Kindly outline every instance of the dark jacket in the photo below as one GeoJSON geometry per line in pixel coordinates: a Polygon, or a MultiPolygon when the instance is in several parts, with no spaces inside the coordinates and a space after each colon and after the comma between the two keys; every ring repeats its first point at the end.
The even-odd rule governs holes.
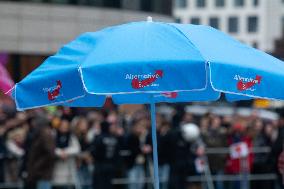
{"type": "MultiPolygon", "coordinates": [[[[161,134],[158,130],[157,133],[157,145],[158,157],[158,161],[159,165],[162,165],[169,164],[169,157],[171,153],[170,148],[169,150],[170,140],[170,132],[168,132],[164,134],[161,134]]],[[[153,146],[152,139],[152,133],[150,132],[146,140],[146,144],[153,146]]],[[[151,157],[152,159],[152,154],[151,157]]]]}
{"type": "Polygon", "coordinates": [[[272,146],[272,148],[271,152],[268,157],[267,164],[272,166],[270,168],[272,172],[277,173],[278,177],[278,182],[282,184],[280,184],[281,188],[284,188],[283,184],[282,186],[283,180],[282,174],[279,171],[277,165],[279,156],[284,149],[283,150],[284,140],[284,126],[281,125],[279,128],[278,132],[278,136],[276,140],[272,146]]]}
{"type": "Polygon", "coordinates": [[[118,157],[119,149],[119,143],[118,138],[108,133],[103,133],[99,135],[95,138],[95,139],[92,146],[92,154],[94,158],[96,163],[110,163],[112,164],[117,161],[118,157]]]}
{"type": "Polygon", "coordinates": [[[171,170],[179,172],[184,172],[184,174],[189,175],[194,175],[195,173],[195,168],[194,161],[196,157],[196,156],[192,150],[192,143],[185,141],[182,136],[180,129],[176,129],[171,132],[169,136],[168,147],[169,153],[170,151],[169,157],[169,161],[171,169],[171,170]]]}
{"type": "Polygon", "coordinates": [[[7,154],[5,142],[5,137],[4,135],[0,135],[0,183],[3,182],[4,182],[4,172],[5,174],[4,166],[6,155],[7,154]]]}
{"type": "Polygon", "coordinates": [[[135,134],[131,134],[127,136],[126,141],[126,149],[129,153],[129,154],[126,158],[126,164],[129,169],[133,167],[135,163],[136,157],[140,154],[142,154],[141,150],[140,143],[138,136],[133,135],[135,134]]]}
{"type": "Polygon", "coordinates": [[[119,164],[120,163],[118,154],[119,150],[119,143],[118,138],[114,136],[108,132],[102,132],[101,134],[96,137],[92,146],[92,154],[94,158],[95,162],[95,170],[93,176],[93,188],[100,189],[113,189],[113,184],[112,186],[111,181],[115,176],[116,172],[116,168],[119,164]]]}
{"type": "Polygon", "coordinates": [[[169,155],[170,174],[169,183],[169,189],[186,189],[188,184],[187,179],[188,176],[196,174],[195,173],[195,166],[194,161],[196,156],[192,150],[193,144],[184,140],[182,136],[180,128],[178,128],[170,132],[169,139],[168,148],[171,153],[169,155]]]}
{"type": "MultiPolygon", "coordinates": [[[[228,147],[227,142],[227,138],[226,133],[223,128],[218,128],[220,129],[210,129],[205,133],[203,133],[202,137],[204,142],[208,148],[217,148],[228,147]]],[[[208,157],[209,164],[211,171],[216,172],[222,170],[224,170],[225,166],[226,158],[226,154],[209,154],[208,157]]]]}
{"type": "Polygon", "coordinates": [[[6,155],[7,151],[6,149],[5,140],[6,140],[4,135],[0,135],[0,160],[4,159],[6,155]]]}

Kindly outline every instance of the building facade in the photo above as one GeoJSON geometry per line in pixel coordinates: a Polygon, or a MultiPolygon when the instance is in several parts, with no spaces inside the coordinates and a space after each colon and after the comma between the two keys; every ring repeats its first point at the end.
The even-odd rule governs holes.
{"type": "Polygon", "coordinates": [[[173,21],[171,14],[172,9],[171,0],[27,0],[3,1],[0,1],[0,53],[6,52],[9,56],[9,62],[7,65],[9,71],[16,82],[21,79],[41,63],[47,56],[55,53],[60,47],[73,39],[81,33],[96,31],[105,27],[129,22],[146,20],[148,16],[152,16],[154,20],[168,22],[173,21]]]}
{"type": "Polygon", "coordinates": [[[126,8],[114,7],[89,6],[67,5],[48,3],[16,2],[0,1],[0,51],[16,53],[43,54],[47,55],[56,52],[60,46],[73,39],[81,33],[91,31],[95,31],[107,26],[125,23],[126,22],[146,20],[147,16],[151,15],[155,20],[172,21],[170,15],[166,14],[160,14],[162,11],[147,9],[148,13],[143,11],[145,7],[137,3],[134,5],[127,4],[126,8]]]}
{"type": "Polygon", "coordinates": [[[231,35],[237,39],[247,44],[268,52],[273,52],[275,49],[275,40],[280,39],[284,28],[284,0],[175,0],[173,14],[177,21],[183,23],[187,23],[209,25],[231,35]]]}

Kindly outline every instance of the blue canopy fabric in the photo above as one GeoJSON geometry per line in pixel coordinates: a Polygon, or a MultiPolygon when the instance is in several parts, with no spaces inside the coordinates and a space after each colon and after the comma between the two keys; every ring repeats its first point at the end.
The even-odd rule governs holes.
{"type": "Polygon", "coordinates": [[[97,32],[84,33],[73,41],[63,47],[54,55],[50,57],[40,66],[16,85],[12,92],[18,110],[22,110],[51,105],[60,105],[74,107],[100,107],[104,104],[106,97],[112,97],[114,104],[151,104],[152,130],[155,188],[159,188],[158,162],[156,134],[155,103],[166,102],[214,101],[219,99],[221,92],[226,94],[226,98],[230,101],[241,100],[253,98],[278,99],[284,99],[284,63],[277,59],[265,53],[243,44],[223,33],[210,27],[185,24],[176,24],[156,22],[135,22],[127,24],[110,27],[97,32]]]}
{"type": "Polygon", "coordinates": [[[242,100],[247,98],[238,95],[244,95],[250,97],[272,99],[276,99],[280,100],[284,98],[284,71],[283,69],[284,65],[282,61],[271,56],[263,52],[241,43],[227,35],[211,27],[203,26],[176,24],[172,24],[175,26],[186,35],[186,36],[196,47],[209,64],[211,76],[210,80],[212,87],[215,91],[223,92],[232,95],[228,95],[227,99],[232,100],[242,100]]]}
{"type": "Polygon", "coordinates": [[[61,104],[67,106],[80,107],[91,106],[98,107],[103,105],[107,96],[111,96],[116,104],[135,103],[148,103],[153,100],[159,102],[209,101],[218,99],[221,92],[226,93],[226,98],[230,101],[249,99],[253,97],[271,99],[284,99],[284,66],[283,62],[265,53],[243,44],[217,30],[207,26],[184,24],[172,24],[157,22],[134,22],[131,23],[107,28],[97,32],[90,32],[82,34],[78,38],[61,48],[56,55],[50,57],[38,68],[16,85],[13,92],[16,103],[19,110],[45,106],[61,104]]]}

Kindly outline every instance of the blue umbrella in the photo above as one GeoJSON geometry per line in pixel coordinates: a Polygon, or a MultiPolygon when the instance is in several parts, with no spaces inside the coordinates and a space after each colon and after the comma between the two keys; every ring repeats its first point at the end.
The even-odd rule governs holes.
{"type": "Polygon", "coordinates": [[[219,99],[220,93],[224,93],[229,101],[257,98],[274,99],[284,99],[284,66],[283,62],[265,53],[243,44],[223,33],[208,26],[154,22],[135,22],[107,28],[97,32],[84,33],[74,40],[62,47],[55,55],[51,56],[40,66],[20,82],[16,84],[12,92],[18,110],[23,110],[52,105],[59,105],[75,107],[100,107],[104,104],[106,97],[111,97],[116,104],[130,104],[141,103],[150,104],[151,109],[155,189],[159,189],[158,165],[156,135],[155,103],[162,102],[176,102],[213,101],[219,99]]]}

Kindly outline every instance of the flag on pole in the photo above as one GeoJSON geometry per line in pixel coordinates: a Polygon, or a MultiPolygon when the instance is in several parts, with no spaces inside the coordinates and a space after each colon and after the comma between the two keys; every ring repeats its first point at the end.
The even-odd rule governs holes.
{"type": "Polygon", "coordinates": [[[195,168],[198,173],[204,173],[205,171],[205,163],[206,163],[203,157],[199,157],[195,159],[195,168]]]}
{"type": "MultiPolygon", "coordinates": [[[[8,61],[8,54],[4,53],[0,53],[0,91],[2,91],[4,93],[8,92],[14,85],[14,83],[9,74],[8,71],[7,71],[5,66],[8,61]]],[[[6,94],[10,95],[9,93],[6,94]]]]}
{"type": "Polygon", "coordinates": [[[232,144],[230,147],[230,155],[232,159],[237,159],[241,158],[246,157],[249,155],[249,150],[248,145],[244,142],[237,142],[239,143],[232,144]]]}

